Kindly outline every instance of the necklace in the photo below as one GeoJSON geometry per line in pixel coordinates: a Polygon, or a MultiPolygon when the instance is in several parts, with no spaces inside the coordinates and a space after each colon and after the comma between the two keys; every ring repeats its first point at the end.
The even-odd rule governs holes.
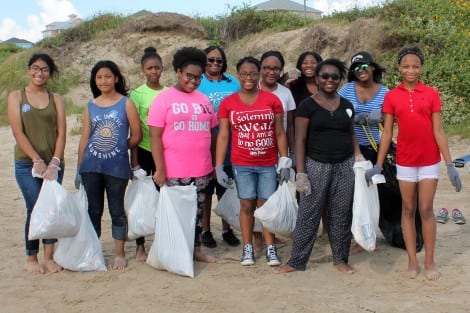
{"type": "Polygon", "coordinates": [[[330,113],[330,116],[333,117],[335,109],[336,111],[339,106],[338,99],[335,95],[335,97],[331,99],[326,98],[326,97],[319,93],[314,94],[315,97],[320,100],[319,102],[320,106],[321,106],[330,113]]]}

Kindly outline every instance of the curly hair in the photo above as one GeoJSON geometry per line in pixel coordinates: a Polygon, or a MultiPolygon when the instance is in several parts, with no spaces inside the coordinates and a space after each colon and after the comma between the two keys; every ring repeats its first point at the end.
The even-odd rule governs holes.
{"type": "Polygon", "coordinates": [[[172,64],[175,71],[179,70],[183,70],[187,65],[193,65],[200,66],[202,71],[204,71],[207,60],[206,53],[203,51],[195,47],[183,47],[174,54],[172,64]]]}

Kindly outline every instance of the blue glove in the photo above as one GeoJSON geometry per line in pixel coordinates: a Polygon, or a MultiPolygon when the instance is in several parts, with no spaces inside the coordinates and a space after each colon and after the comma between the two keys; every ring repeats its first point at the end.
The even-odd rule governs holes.
{"type": "Polygon", "coordinates": [[[368,120],[369,125],[376,125],[382,122],[383,122],[383,118],[381,110],[372,110],[369,115],[368,120]]]}
{"type": "Polygon", "coordinates": [[[356,124],[365,125],[367,122],[368,117],[369,119],[369,114],[365,112],[361,112],[361,113],[355,115],[354,120],[354,121],[356,124]]]}
{"type": "Polygon", "coordinates": [[[82,180],[81,176],[79,172],[79,170],[77,167],[76,175],[74,181],[75,188],[78,189],[80,188],[80,185],[82,185],[82,180]]]}
{"type": "Polygon", "coordinates": [[[376,165],[374,165],[373,168],[366,170],[365,174],[365,178],[367,183],[367,186],[370,186],[372,183],[372,177],[376,175],[378,175],[382,173],[382,168],[381,168],[376,165]]]}
{"type": "Polygon", "coordinates": [[[222,165],[220,165],[215,167],[216,176],[217,180],[218,183],[225,188],[231,189],[235,187],[235,185],[233,179],[229,178],[227,174],[224,170],[222,165]]]}
{"type": "Polygon", "coordinates": [[[462,185],[460,177],[453,163],[448,163],[450,164],[446,164],[448,177],[449,177],[450,181],[455,188],[455,191],[460,193],[462,185]]]}

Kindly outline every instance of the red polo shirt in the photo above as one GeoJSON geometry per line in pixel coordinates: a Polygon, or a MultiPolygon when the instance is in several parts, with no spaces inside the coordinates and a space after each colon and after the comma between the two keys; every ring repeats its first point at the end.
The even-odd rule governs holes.
{"type": "Polygon", "coordinates": [[[416,87],[411,92],[406,89],[402,83],[387,93],[384,99],[383,112],[395,115],[398,126],[396,161],[398,165],[412,167],[432,165],[440,161],[440,152],[434,136],[432,117],[433,112],[441,112],[441,103],[439,94],[436,88],[425,85],[420,81],[416,87]]]}

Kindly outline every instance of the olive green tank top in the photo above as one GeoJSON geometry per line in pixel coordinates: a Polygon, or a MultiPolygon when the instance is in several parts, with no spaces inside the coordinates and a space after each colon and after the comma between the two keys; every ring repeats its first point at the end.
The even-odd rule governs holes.
{"type": "MultiPolygon", "coordinates": [[[[49,102],[46,108],[40,109],[34,108],[27,100],[24,88],[20,90],[21,94],[21,118],[23,130],[24,133],[29,140],[33,147],[43,160],[48,164],[51,160],[53,156],[58,135],[56,110],[54,102],[53,95],[49,92],[49,102]]],[[[15,148],[15,160],[26,161],[32,162],[32,160],[16,143],[15,148]]]]}

